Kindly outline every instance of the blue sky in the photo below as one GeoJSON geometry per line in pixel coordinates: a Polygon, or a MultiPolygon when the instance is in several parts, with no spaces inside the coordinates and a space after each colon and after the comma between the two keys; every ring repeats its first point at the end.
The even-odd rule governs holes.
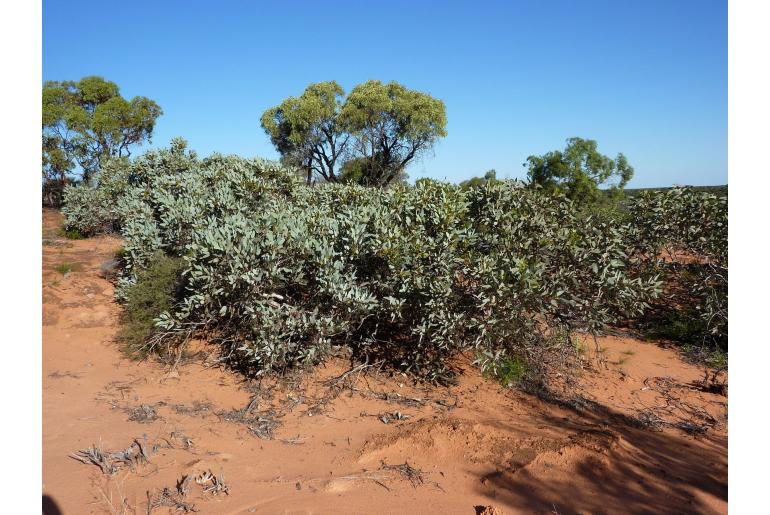
{"type": "Polygon", "coordinates": [[[117,2],[43,0],[43,80],[67,80],[96,74],[118,83],[124,96],[145,95],[157,101],[165,111],[157,124],[152,146],[165,146],[173,136],[184,136],[202,156],[215,151],[273,158],[278,157],[258,123],[262,112],[290,95],[298,95],[311,82],[336,80],[347,90],[368,79],[395,80],[444,100],[447,108],[448,133],[431,154],[409,168],[410,176],[460,181],[493,168],[503,177],[524,177],[526,156],[562,148],[567,137],[595,138],[604,154],[625,153],[636,172],[630,187],[725,184],[727,180],[727,1],[602,1],[456,2],[446,1],[330,2],[201,2],[176,0],[117,2]]]}

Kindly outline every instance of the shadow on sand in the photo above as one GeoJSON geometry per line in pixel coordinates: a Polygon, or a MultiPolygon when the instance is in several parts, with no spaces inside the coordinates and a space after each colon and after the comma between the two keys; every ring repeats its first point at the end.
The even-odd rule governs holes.
{"type": "Polygon", "coordinates": [[[716,435],[692,436],[673,429],[658,432],[638,427],[639,421],[599,404],[591,403],[579,408],[566,406],[557,401],[568,417],[541,413],[543,424],[561,427],[577,434],[590,434],[607,437],[618,444],[589,453],[571,466],[565,474],[555,475],[547,481],[533,476],[528,467],[497,470],[479,479],[479,493],[495,496],[499,504],[530,513],[588,513],[598,514],[623,513],[646,514],[677,513],[718,513],[726,510],[727,494],[727,436],[716,435]],[[615,456],[609,460],[602,460],[602,451],[615,456]],[[714,502],[713,506],[708,502],[710,497],[714,502]]]}

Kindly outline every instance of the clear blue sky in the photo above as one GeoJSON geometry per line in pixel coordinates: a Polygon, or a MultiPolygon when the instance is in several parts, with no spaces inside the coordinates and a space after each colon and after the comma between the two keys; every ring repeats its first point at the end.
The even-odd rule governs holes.
{"type": "Polygon", "coordinates": [[[43,0],[43,79],[66,80],[96,74],[118,83],[124,96],[145,95],[157,101],[165,111],[157,125],[152,146],[165,146],[173,136],[184,136],[202,156],[215,151],[273,158],[278,157],[258,123],[261,112],[290,95],[299,95],[308,83],[335,79],[347,90],[368,79],[395,80],[444,100],[447,110],[449,135],[438,144],[434,153],[408,169],[412,178],[427,177],[459,181],[495,168],[500,176],[523,177],[526,156],[564,147],[564,139],[573,136],[596,139],[604,154],[624,153],[637,171],[630,187],[725,184],[727,180],[727,1],[507,1],[267,2],[206,2],[167,0],[122,2],[43,0]]]}

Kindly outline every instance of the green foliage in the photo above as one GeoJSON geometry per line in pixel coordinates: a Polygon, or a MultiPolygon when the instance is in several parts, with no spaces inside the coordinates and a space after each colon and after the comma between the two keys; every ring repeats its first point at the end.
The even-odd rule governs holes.
{"type": "Polygon", "coordinates": [[[81,167],[83,180],[86,184],[108,159],[130,155],[130,147],[151,138],[156,119],[162,114],[160,107],[153,101],[145,97],[138,97],[128,100],[121,96],[117,85],[100,77],[92,76],[83,78],[79,81],[46,81],[42,90],[43,176],[48,179],[66,182],[67,175],[73,171],[76,164],[81,167]]]}
{"type": "Polygon", "coordinates": [[[160,253],[155,255],[147,267],[137,274],[135,282],[126,292],[121,326],[116,339],[127,354],[141,358],[147,354],[147,340],[155,331],[155,320],[160,314],[171,310],[174,302],[179,294],[181,282],[181,273],[185,262],[180,258],[171,258],[160,253]]]}
{"type": "Polygon", "coordinates": [[[383,83],[374,79],[354,87],[342,108],[340,118],[343,125],[354,137],[354,149],[358,156],[368,160],[368,183],[381,186],[388,185],[402,174],[409,163],[431,149],[438,139],[446,136],[446,110],[443,102],[424,93],[409,89],[396,82],[383,83]]]}
{"type": "Polygon", "coordinates": [[[717,347],[710,350],[707,355],[703,360],[707,365],[715,369],[719,369],[726,368],[728,364],[728,357],[727,352],[717,347]]]}
{"type": "Polygon", "coordinates": [[[343,131],[339,119],[344,91],[335,81],[310,84],[300,97],[288,97],[278,106],[269,109],[262,115],[261,124],[282,157],[284,163],[304,170],[309,184],[314,173],[320,175],[324,180],[333,182],[337,181],[336,170],[337,161],[345,154],[349,138],[343,131]]]}
{"type": "Polygon", "coordinates": [[[73,272],[82,270],[82,265],[79,263],[65,262],[56,266],[54,269],[62,275],[66,275],[73,272]]]}
{"type": "MultiPolygon", "coordinates": [[[[716,185],[714,186],[686,186],[689,190],[696,192],[703,192],[710,193],[719,197],[728,197],[728,185],[716,185]]],[[[630,197],[636,197],[646,192],[653,193],[660,193],[675,189],[685,187],[680,185],[681,186],[652,188],[625,188],[624,191],[625,196],[630,197]]]]}
{"type": "MultiPolygon", "coordinates": [[[[339,175],[339,182],[345,184],[357,184],[363,186],[380,186],[377,182],[373,180],[376,176],[371,165],[371,160],[367,158],[355,158],[347,161],[342,165],[339,175]]],[[[409,175],[403,170],[399,175],[391,180],[390,184],[406,183],[409,175]]]]}
{"type": "Polygon", "coordinates": [[[700,317],[698,312],[689,306],[663,310],[655,316],[650,317],[644,332],[646,338],[654,340],[672,340],[687,344],[697,344],[701,343],[702,338],[706,331],[706,324],[700,317]]]}
{"type": "Polygon", "coordinates": [[[493,183],[498,182],[496,175],[496,170],[492,169],[485,173],[483,177],[472,177],[471,179],[464,181],[460,183],[460,187],[465,189],[483,186],[489,182],[493,183]]]}
{"type": "Polygon", "coordinates": [[[610,196],[617,196],[632,177],[634,171],[623,154],[619,153],[614,160],[598,152],[596,141],[574,137],[567,140],[567,145],[564,151],[553,151],[540,156],[531,156],[527,157],[528,176],[531,184],[539,186],[549,192],[560,192],[581,206],[592,206],[603,199],[599,186],[611,181],[609,189],[610,196]]]}
{"type": "Polygon", "coordinates": [[[55,270],[60,273],[60,274],[65,275],[71,272],[72,266],[70,263],[61,263],[55,267],[55,270]]]}
{"type": "Polygon", "coordinates": [[[261,119],[262,126],[281,155],[283,163],[298,168],[304,172],[309,184],[314,175],[327,182],[343,182],[374,186],[384,186],[404,180],[407,165],[431,149],[439,137],[446,137],[446,116],[444,103],[424,93],[411,90],[395,82],[369,81],[355,87],[343,102],[344,91],[335,81],[311,84],[300,97],[288,97],[280,105],[266,110],[261,119]]]}
{"type": "Polygon", "coordinates": [[[369,160],[364,158],[357,158],[346,161],[341,167],[339,175],[339,182],[346,184],[357,184],[363,186],[367,186],[371,171],[368,166],[369,160]]]}
{"type": "Polygon", "coordinates": [[[104,190],[82,185],[69,185],[64,188],[62,213],[65,219],[64,226],[64,232],[76,233],[87,236],[113,231],[115,223],[115,217],[111,200],[104,190]]]}
{"type": "Polygon", "coordinates": [[[76,229],[69,229],[69,230],[62,228],[60,231],[60,235],[68,239],[75,240],[85,239],[87,237],[81,233],[79,229],[75,228],[76,229]]]}
{"type": "MultiPolygon", "coordinates": [[[[111,220],[124,236],[123,273],[118,285],[118,297],[128,302],[144,271],[158,260],[158,253],[183,260],[184,286],[170,306],[159,313],[155,305],[143,320],[154,319],[155,331],[183,340],[193,331],[202,331],[226,347],[235,364],[254,375],[322,361],[333,346],[346,346],[362,359],[384,359],[395,368],[441,382],[450,378],[449,358],[464,349],[474,349],[493,359],[518,355],[546,343],[548,333],[582,329],[596,332],[607,324],[642,313],[660,286],[646,270],[630,266],[623,237],[631,228],[581,217],[571,201],[503,181],[490,181],[481,187],[466,189],[433,180],[419,180],[414,188],[399,184],[387,189],[331,184],[321,188],[305,188],[293,172],[274,163],[214,155],[201,161],[178,145],[173,149],[153,151],[135,160],[110,164],[100,175],[96,191],[110,208],[111,220]]],[[[84,206],[67,204],[67,213],[84,213],[84,206]]],[[[82,226],[97,225],[85,217],[73,217],[82,226]]],[[[90,201],[84,196],[72,195],[69,202],[90,201]]]]}
{"type": "Polygon", "coordinates": [[[156,177],[172,177],[184,173],[195,173],[202,165],[196,154],[187,149],[187,142],[181,138],[174,138],[169,149],[151,150],[130,163],[126,158],[114,159],[107,162],[96,178],[94,186],[85,184],[69,185],[64,188],[64,204],[61,211],[64,216],[64,229],[68,231],[78,230],[84,237],[122,229],[125,218],[133,228],[140,222],[145,203],[135,201],[140,193],[149,197],[151,193],[148,188],[156,177]]]}
{"type": "Polygon", "coordinates": [[[667,293],[656,306],[657,332],[665,331],[672,339],[727,350],[728,324],[728,220],[727,199],[704,191],[696,191],[690,188],[676,188],[655,192],[642,192],[631,199],[627,207],[631,229],[628,239],[634,253],[650,271],[660,275],[667,284],[667,293]]]}
{"type": "Polygon", "coordinates": [[[45,205],[55,207],[61,206],[62,201],[63,190],[68,181],[68,173],[74,168],[74,164],[71,159],[64,150],[63,141],[61,137],[55,134],[48,133],[44,130],[42,142],[43,199],[45,205]]]}
{"type": "Polygon", "coordinates": [[[485,375],[492,377],[505,387],[511,387],[516,385],[523,381],[528,373],[528,368],[525,360],[517,356],[512,357],[506,357],[492,363],[488,367],[485,371],[485,375]]]}

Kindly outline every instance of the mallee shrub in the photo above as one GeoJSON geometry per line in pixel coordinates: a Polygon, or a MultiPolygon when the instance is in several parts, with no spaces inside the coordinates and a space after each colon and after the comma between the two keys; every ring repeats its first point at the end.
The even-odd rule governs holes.
{"type": "Polygon", "coordinates": [[[295,172],[272,162],[217,155],[201,160],[177,140],[170,150],[152,151],[132,162],[116,161],[104,169],[94,192],[70,194],[66,210],[68,227],[91,233],[109,222],[124,235],[124,268],[117,297],[131,301],[133,290],[160,255],[179,264],[177,284],[182,286],[153,320],[153,342],[181,342],[197,331],[222,344],[235,364],[254,375],[322,361],[334,347],[347,346],[359,359],[384,360],[395,368],[439,381],[450,379],[449,358],[461,350],[473,349],[485,369],[507,356],[520,356],[557,334],[575,330],[596,331],[621,319],[640,315],[661,290],[658,278],[628,247],[633,228],[627,223],[585,218],[569,200],[499,180],[471,190],[432,180],[420,180],[415,187],[400,185],[384,190],[351,185],[305,186],[295,172]],[[80,201],[103,194],[109,215],[97,210],[92,221],[80,201]]]}

